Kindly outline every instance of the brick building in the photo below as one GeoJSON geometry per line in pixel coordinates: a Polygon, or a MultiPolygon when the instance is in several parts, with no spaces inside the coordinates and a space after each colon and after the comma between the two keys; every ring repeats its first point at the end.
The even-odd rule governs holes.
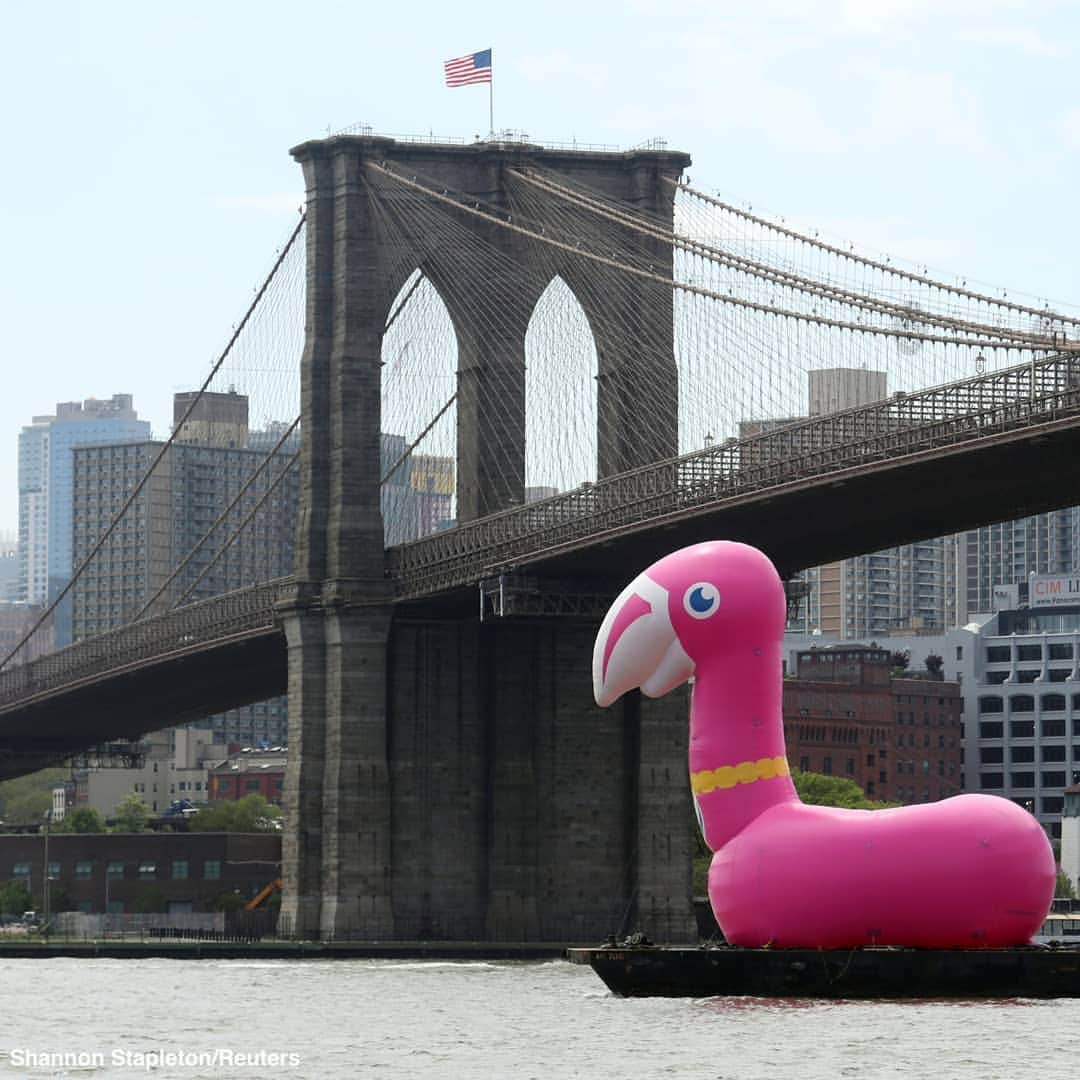
{"type": "Polygon", "coordinates": [[[244,748],[209,769],[209,801],[236,800],[253,793],[262,795],[268,802],[281,806],[287,760],[287,749],[280,747],[264,748],[244,748]]]}
{"type": "Polygon", "coordinates": [[[959,684],[924,678],[891,678],[889,651],[871,646],[854,645],[798,652],[796,677],[785,679],[783,709],[788,758],[793,767],[854,780],[870,798],[909,803],[932,801],[961,791],[961,701],[959,684]]]}
{"type": "MultiPolygon", "coordinates": [[[[48,839],[51,909],[120,914],[143,910],[176,913],[214,911],[224,893],[250,900],[280,875],[281,834],[275,833],[151,833],[51,834],[48,839]]],[[[45,846],[43,835],[0,834],[0,882],[19,881],[28,887],[36,909],[44,909],[42,884],[45,846]]]]}

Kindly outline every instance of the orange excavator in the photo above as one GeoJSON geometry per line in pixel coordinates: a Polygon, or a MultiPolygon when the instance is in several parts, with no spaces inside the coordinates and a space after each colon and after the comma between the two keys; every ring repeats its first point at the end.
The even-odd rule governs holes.
{"type": "Polygon", "coordinates": [[[269,883],[254,897],[244,905],[244,911],[250,911],[255,910],[265,900],[272,894],[274,890],[282,887],[282,882],[280,878],[274,880],[269,883]]]}

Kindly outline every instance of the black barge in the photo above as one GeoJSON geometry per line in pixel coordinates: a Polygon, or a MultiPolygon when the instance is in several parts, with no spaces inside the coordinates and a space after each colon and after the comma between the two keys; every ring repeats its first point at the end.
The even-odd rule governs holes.
{"type": "Polygon", "coordinates": [[[685,948],[610,945],[605,947],[568,949],[567,956],[572,962],[590,965],[613,993],[622,996],[712,997],[717,996],[797,997],[860,999],[1019,998],[1051,998],[1080,997],[1080,947],[1071,945],[1058,947],[1039,946],[986,949],[928,950],[884,947],[841,950],[743,948],[728,946],[685,948]]]}

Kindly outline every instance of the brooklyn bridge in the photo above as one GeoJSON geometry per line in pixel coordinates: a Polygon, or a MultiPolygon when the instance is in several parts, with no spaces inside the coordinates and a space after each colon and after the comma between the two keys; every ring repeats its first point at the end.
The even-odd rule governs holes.
{"type": "MultiPolygon", "coordinates": [[[[591,703],[591,640],[607,602],[639,568],[678,545],[720,536],[763,548],[786,576],[837,559],[1072,504],[1080,473],[1080,338],[1076,319],[867,256],[724,202],[686,180],[690,157],[655,143],[625,151],[537,145],[511,139],[457,143],[380,137],[362,129],[295,147],[307,187],[305,212],[201,391],[238,387],[300,438],[295,455],[274,447],[252,473],[262,477],[259,500],[233,498],[198,545],[206,564],[242,542],[286,469],[300,475],[294,573],[200,599],[187,552],[119,610],[110,628],[33,661],[15,651],[0,670],[0,777],[16,776],[110,739],[125,739],[288,692],[289,724],[283,911],[301,937],[378,939],[588,940],[635,919],[670,941],[692,938],[685,698],[628,699],[612,710],[591,703]],[[853,401],[807,401],[808,379],[833,370],[885,391],[853,401]],[[429,476],[427,513],[399,490],[410,469],[429,476]]],[[[96,561],[120,558],[118,541],[151,469],[83,557],[67,590],[75,602],[96,561]]]]}

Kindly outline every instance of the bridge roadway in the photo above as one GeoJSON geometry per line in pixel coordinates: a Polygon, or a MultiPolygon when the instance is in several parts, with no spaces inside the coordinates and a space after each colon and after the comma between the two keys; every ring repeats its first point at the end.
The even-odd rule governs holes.
{"type": "MultiPolygon", "coordinates": [[[[1080,356],[1057,357],[791,425],[753,438],[729,442],[482,519],[386,552],[401,613],[476,614],[478,583],[507,572],[582,583],[582,592],[595,592],[599,581],[614,590],[640,568],[677,546],[719,536],[741,539],[767,551],[784,575],[844,557],[1075,504],[1080,486],[1080,356]]],[[[276,610],[293,579],[281,579],[207,600],[81,642],[44,658],[0,672],[0,779],[20,775],[107,739],[125,739],[286,692],[286,649],[276,610]]]]}

